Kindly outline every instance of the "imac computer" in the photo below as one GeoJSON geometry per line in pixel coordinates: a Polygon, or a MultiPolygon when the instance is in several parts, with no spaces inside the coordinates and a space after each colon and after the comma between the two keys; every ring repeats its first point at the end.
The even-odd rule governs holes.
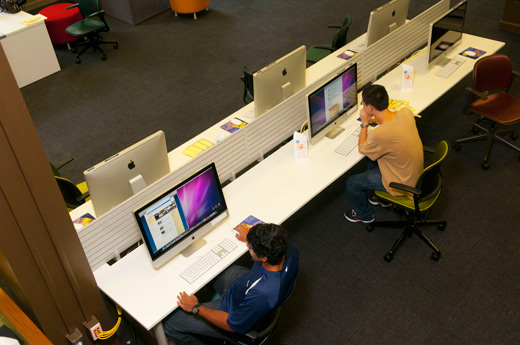
{"type": "Polygon", "coordinates": [[[228,211],[214,163],[210,163],[209,165],[198,171],[183,181],[156,197],[137,209],[133,213],[145,242],[152,261],[152,266],[157,269],[178,254],[189,256],[206,243],[201,238],[228,216],[228,211]],[[191,245],[196,241],[196,245],[191,245]]]}
{"type": "Polygon", "coordinates": [[[288,54],[254,73],[253,76],[254,100],[254,108],[256,117],[260,116],[270,109],[304,88],[306,85],[306,46],[301,46],[288,54]]]}
{"type": "Polygon", "coordinates": [[[313,145],[325,136],[332,139],[341,133],[344,129],[338,126],[350,115],[357,110],[357,96],[358,92],[357,87],[357,64],[353,64],[346,69],[338,73],[331,79],[307,95],[307,101],[308,105],[307,109],[309,129],[309,141],[313,145]]]}
{"type": "Polygon", "coordinates": [[[372,11],[370,14],[365,45],[365,49],[382,38],[399,27],[405,24],[408,14],[410,4],[410,0],[393,0],[372,11]]]}
{"type": "Polygon", "coordinates": [[[427,49],[427,64],[428,70],[436,65],[443,66],[447,64],[450,60],[445,56],[461,43],[465,18],[467,5],[466,0],[464,0],[458,4],[445,14],[430,24],[429,39],[427,49]]]}
{"type": "Polygon", "coordinates": [[[158,180],[170,172],[170,168],[164,132],[158,131],[128,148],[112,156],[100,163],[84,171],[84,176],[88,187],[96,217],[100,216],[130,197],[147,186],[158,180]]]}

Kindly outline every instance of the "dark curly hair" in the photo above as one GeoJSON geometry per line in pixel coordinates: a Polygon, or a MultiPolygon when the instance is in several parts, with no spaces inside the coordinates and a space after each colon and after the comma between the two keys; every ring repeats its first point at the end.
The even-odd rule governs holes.
{"type": "Polygon", "coordinates": [[[289,245],[288,237],[288,233],[282,226],[275,224],[256,224],[248,231],[247,240],[253,250],[258,257],[266,257],[269,264],[276,265],[281,263],[289,245]]]}

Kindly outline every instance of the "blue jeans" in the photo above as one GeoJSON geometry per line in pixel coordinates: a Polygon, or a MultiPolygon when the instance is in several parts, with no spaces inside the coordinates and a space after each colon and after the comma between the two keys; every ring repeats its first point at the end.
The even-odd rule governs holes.
{"type": "MultiPolygon", "coordinates": [[[[233,333],[221,329],[213,325],[201,317],[186,312],[179,307],[171,314],[163,320],[163,325],[166,335],[172,339],[177,345],[192,344],[198,344],[202,345],[206,344],[195,335],[201,335],[214,338],[229,340],[233,338],[233,333]]],[[[220,302],[228,287],[240,276],[248,272],[250,269],[236,265],[232,265],[215,278],[211,286],[214,291],[221,295],[219,299],[203,303],[201,305],[214,309],[218,309],[220,302]]]]}
{"type": "Polygon", "coordinates": [[[366,196],[365,191],[381,190],[384,191],[386,190],[382,182],[382,176],[379,167],[377,163],[367,158],[367,171],[363,173],[354,175],[348,178],[346,182],[346,186],[348,197],[351,207],[355,212],[358,218],[362,220],[370,220],[374,218],[374,214],[371,206],[366,196]]]}

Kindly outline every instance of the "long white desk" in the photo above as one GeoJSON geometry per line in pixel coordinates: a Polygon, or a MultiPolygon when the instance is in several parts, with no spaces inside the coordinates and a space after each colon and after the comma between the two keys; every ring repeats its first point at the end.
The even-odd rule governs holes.
{"type": "MultiPolygon", "coordinates": [[[[281,223],[289,217],[363,158],[355,149],[347,158],[332,152],[351,130],[358,126],[358,111],[342,124],[346,131],[333,140],[324,137],[317,145],[310,146],[308,159],[294,160],[292,141],[285,145],[224,188],[224,194],[229,208],[230,216],[226,223],[206,236],[207,246],[201,250],[203,254],[214,243],[225,237],[235,239],[230,229],[250,214],[266,222],[281,223]]],[[[176,258],[157,271],[152,268],[146,248],[141,246],[113,265],[104,265],[94,272],[99,287],[147,330],[154,329],[159,345],[167,344],[160,321],[176,308],[176,294],[184,289],[189,293],[197,291],[244,253],[246,249],[245,244],[239,244],[239,248],[191,285],[186,283],[178,277],[179,272],[197,258],[195,254],[187,259],[181,256],[176,258]]],[[[435,76],[440,66],[430,70],[426,70],[426,53],[421,53],[406,62],[416,67],[413,91],[401,91],[400,76],[402,71],[398,67],[376,82],[386,87],[391,98],[410,101],[410,105],[419,113],[449,90],[471,71],[476,60],[469,59],[448,79],[435,76]]],[[[484,50],[490,55],[500,49],[505,43],[465,34],[461,44],[452,56],[470,46],[484,50]]],[[[317,78],[325,71],[333,70],[342,63],[335,53],[325,59],[322,64],[308,70],[308,77],[317,78]]],[[[251,111],[251,106],[246,106],[207,131],[206,135],[215,134],[220,124],[235,116],[243,117],[251,111]]],[[[177,162],[187,159],[182,153],[187,145],[183,145],[170,153],[170,158],[177,162]]],[[[354,40],[348,47],[358,44],[354,40]]]]}
{"type": "Polygon", "coordinates": [[[20,88],[61,70],[43,19],[41,19],[29,25],[24,25],[21,21],[32,16],[31,14],[21,11],[15,14],[5,13],[7,12],[0,13],[0,43],[3,48],[18,85],[20,88]]]}

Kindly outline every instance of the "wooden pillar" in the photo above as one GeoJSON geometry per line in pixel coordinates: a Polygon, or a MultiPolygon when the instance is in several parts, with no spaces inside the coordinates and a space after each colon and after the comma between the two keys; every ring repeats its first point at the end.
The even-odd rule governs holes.
{"type": "MultiPolygon", "coordinates": [[[[54,345],[70,344],[65,335],[74,333],[77,328],[83,335],[84,344],[92,344],[82,324],[94,315],[105,329],[111,328],[116,320],[110,318],[78,237],[70,218],[31,118],[3,50],[0,45],[0,141],[0,256],[3,260],[0,266],[2,276],[9,276],[10,286],[16,296],[23,296],[27,303],[16,301],[19,306],[28,305],[33,310],[28,315],[34,315],[36,323],[54,345]]],[[[118,337],[114,336],[103,344],[119,344],[118,337]]]]}

